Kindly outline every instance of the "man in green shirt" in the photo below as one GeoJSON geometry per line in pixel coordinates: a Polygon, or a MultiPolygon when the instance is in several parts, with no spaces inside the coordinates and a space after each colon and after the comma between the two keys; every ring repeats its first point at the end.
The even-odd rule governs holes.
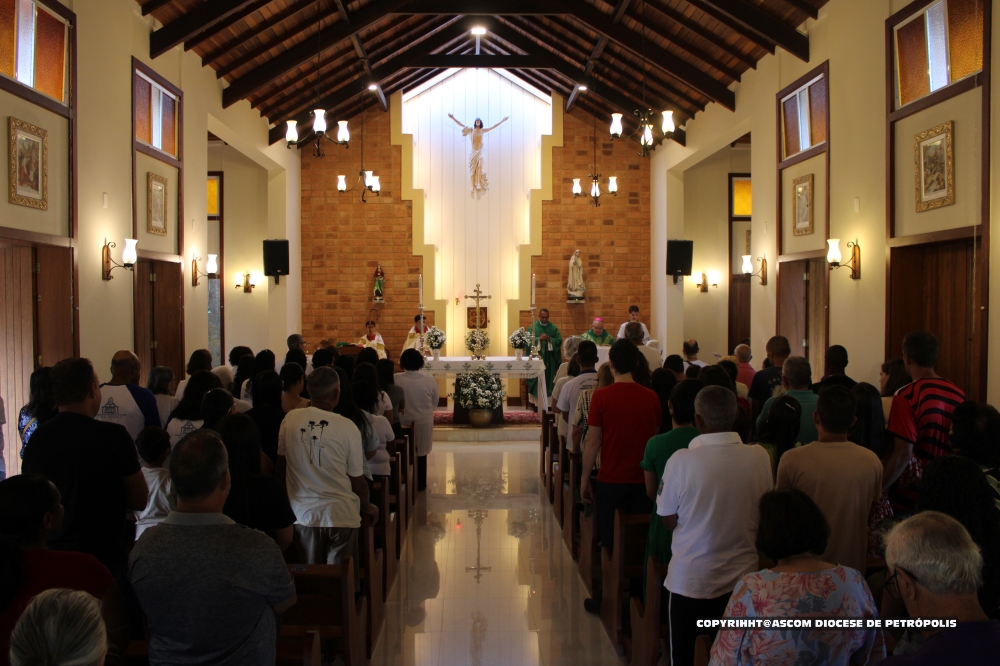
{"type": "Polygon", "coordinates": [[[598,346],[611,347],[616,341],[615,337],[605,330],[604,325],[604,320],[598,317],[593,320],[592,329],[582,334],[583,339],[594,342],[598,346]]]}
{"type": "MultiPolygon", "coordinates": [[[[794,398],[798,401],[801,407],[801,417],[798,441],[803,445],[811,443],[818,439],[818,433],[814,422],[813,415],[816,409],[818,395],[812,392],[811,386],[812,380],[810,363],[803,357],[789,356],[782,366],[782,384],[786,390],[785,394],[794,398]]],[[[767,416],[775,397],[771,397],[765,402],[756,422],[758,432],[767,420],[767,416]]]]}
{"type": "MultiPolygon", "coordinates": [[[[545,365],[546,392],[549,396],[554,388],[555,376],[562,361],[562,337],[557,327],[549,321],[549,311],[544,308],[539,311],[539,318],[530,329],[534,334],[540,357],[545,365]]],[[[537,378],[527,379],[526,384],[528,392],[537,399],[538,393],[537,378]]],[[[546,406],[539,405],[542,409],[546,406]]]]}
{"type": "MultiPolygon", "coordinates": [[[[693,426],[695,411],[694,405],[697,394],[705,385],[701,380],[687,379],[674,386],[668,404],[670,410],[672,428],[668,432],[655,436],[648,441],[643,459],[640,464],[644,472],[647,495],[655,502],[661,490],[662,478],[667,461],[676,451],[688,447],[689,443],[700,434],[698,429],[693,426]]],[[[672,532],[663,523],[654,506],[649,526],[647,548],[644,560],[644,581],[649,557],[654,555],[661,564],[667,564],[671,557],[671,542],[672,532]]],[[[643,592],[647,588],[643,583],[643,592]]]]}

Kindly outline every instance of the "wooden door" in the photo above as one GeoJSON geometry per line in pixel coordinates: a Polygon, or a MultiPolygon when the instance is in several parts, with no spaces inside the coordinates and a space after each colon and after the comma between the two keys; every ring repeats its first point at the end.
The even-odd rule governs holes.
{"type": "Polygon", "coordinates": [[[34,368],[33,301],[32,268],[32,247],[0,244],[0,395],[3,399],[5,422],[2,427],[5,445],[4,455],[7,476],[18,474],[20,470],[20,439],[17,428],[17,416],[21,407],[28,402],[30,376],[34,368]]]}
{"type": "Polygon", "coordinates": [[[824,373],[825,354],[828,343],[829,282],[831,270],[824,257],[807,260],[806,303],[806,337],[808,341],[803,355],[810,361],[814,381],[818,381],[824,373]]]}
{"type": "Polygon", "coordinates": [[[938,337],[940,349],[936,370],[938,374],[962,388],[971,399],[984,398],[978,395],[984,363],[975,350],[979,350],[983,312],[974,303],[980,294],[973,294],[973,243],[970,239],[952,242],[892,248],[890,260],[889,319],[887,326],[889,358],[901,358],[902,340],[908,332],[925,329],[938,337]]]}
{"type": "Polygon", "coordinates": [[[152,283],[153,277],[153,262],[146,259],[139,259],[135,265],[133,278],[134,282],[133,292],[134,302],[133,320],[134,338],[134,350],[140,361],[142,378],[146,379],[151,368],[155,366],[153,359],[152,311],[153,299],[152,283]]]}
{"type": "Polygon", "coordinates": [[[728,331],[728,345],[727,354],[733,354],[735,347],[743,341],[749,339],[751,327],[750,321],[751,305],[751,296],[750,292],[751,278],[741,274],[735,274],[730,276],[728,331]]]}
{"type": "Polygon", "coordinates": [[[74,356],[74,341],[72,248],[39,245],[35,249],[35,311],[34,315],[35,331],[35,367],[51,366],[63,359],[74,356]]]}
{"type": "Polygon", "coordinates": [[[806,347],[802,344],[808,337],[807,299],[806,280],[809,268],[807,261],[783,262],[779,264],[777,304],[777,334],[785,336],[789,342],[792,356],[804,356],[806,347]]]}
{"type": "Polygon", "coordinates": [[[152,283],[152,336],[154,343],[152,352],[154,365],[171,367],[176,378],[185,377],[185,361],[182,294],[183,290],[183,278],[180,263],[156,261],[152,262],[154,279],[152,283]]]}

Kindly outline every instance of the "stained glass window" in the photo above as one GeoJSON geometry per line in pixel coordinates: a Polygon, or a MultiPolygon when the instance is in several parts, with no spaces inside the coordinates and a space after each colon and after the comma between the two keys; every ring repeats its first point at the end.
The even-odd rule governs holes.
{"type": "Polygon", "coordinates": [[[782,119],[783,158],[787,158],[825,142],[827,138],[828,116],[828,103],[827,86],[825,76],[821,75],[782,98],[781,107],[782,119]]]}
{"type": "Polygon", "coordinates": [[[177,115],[178,103],[174,95],[136,70],[135,75],[134,96],[135,138],[139,141],[173,156],[177,156],[177,115]]]}
{"type": "Polygon", "coordinates": [[[30,0],[0,0],[0,74],[15,79],[20,83],[62,103],[66,103],[67,24],[62,19],[49,11],[41,4],[30,0]]]}

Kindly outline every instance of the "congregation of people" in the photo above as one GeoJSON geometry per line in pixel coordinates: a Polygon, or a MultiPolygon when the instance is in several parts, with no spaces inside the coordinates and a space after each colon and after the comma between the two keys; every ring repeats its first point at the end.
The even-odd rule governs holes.
{"type": "MultiPolygon", "coordinates": [[[[696,339],[663,361],[635,307],[614,340],[598,318],[590,331],[563,341],[546,310],[537,340],[560,361],[547,363],[546,382],[560,437],[583,458],[578,500],[592,506],[599,546],[611,551],[616,512],[650,515],[646,556],[666,565],[664,663],[687,666],[694,662],[700,634],[711,637],[711,664],[988,664],[1000,649],[1000,413],[990,405],[967,401],[962,391],[935,372],[939,341],[927,331],[907,334],[899,357],[882,365],[879,387],[849,378],[847,349],[831,345],[820,377],[780,334],[767,341],[764,366],[755,369],[747,343],[712,365],[700,360],[696,339]],[[802,631],[756,628],[717,631],[697,626],[696,618],[873,618],[906,616],[956,619],[957,628],[892,632],[870,627],[802,631]],[[610,344],[603,364],[598,349],[610,344]]],[[[143,372],[135,353],[120,350],[111,360],[111,381],[101,385],[90,359],[70,358],[32,374],[30,399],[18,416],[23,473],[0,482],[0,664],[116,664],[131,640],[147,639],[149,664],[273,664],[281,615],[298,602],[290,564],[358,564],[359,528],[382,519],[371,490],[390,473],[390,445],[410,425],[416,441],[416,484],[425,489],[438,388],[419,351],[409,346],[400,357],[401,372],[375,343],[350,356],[327,346],[306,357],[302,336],[292,335],[280,366],[273,351],[235,347],[219,366],[206,349],[192,352],[183,378],[162,366],[143,372]]],[[[598,587],[583,607],[595,615],[607,604],[598,587]]],[[[632,579],[629,594],[641,596],[645,581],[632,579]]]]}

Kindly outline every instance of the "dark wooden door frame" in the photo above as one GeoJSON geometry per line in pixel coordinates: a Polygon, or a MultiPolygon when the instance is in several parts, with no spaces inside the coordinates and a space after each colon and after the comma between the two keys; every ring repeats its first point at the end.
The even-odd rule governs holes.
{"type": "Polygon", "coordinates": [[[210,215],[206,217],[210,220],[217,220],[219,224],[219,250],[217,259],[218,267],[218,278],[220,282],[220,350],[224,365],[226,361],[225,330],[225,285],[224,242],[225,235],[224,226],[224,171],[208,171],[208,177],[218,177],[219,181],[219,210],[218,215],[210,215]]]}
{"type": "MultiPolygon", "coordinates": [[[[735,216],[733,212],[734,204],[734,197],[733,186],[734,178],[751,178],[752,174],[748,172],[733,172],[728,174],[728,207],[727,211],[728,223],[728,269],[726,273],[728,283],[729,305],[729,313],[727,331],[727,341],[730,347],[727,351],[728,355],[734,353],[732,333],[728,328],[732,328],[733,296],[733,277],[743,278],[743,273],[733,273],[733,222],[752,222],[752,216],[735,216]]],[[[751,307],[748,300],[747,307],[751,307]]]]}

